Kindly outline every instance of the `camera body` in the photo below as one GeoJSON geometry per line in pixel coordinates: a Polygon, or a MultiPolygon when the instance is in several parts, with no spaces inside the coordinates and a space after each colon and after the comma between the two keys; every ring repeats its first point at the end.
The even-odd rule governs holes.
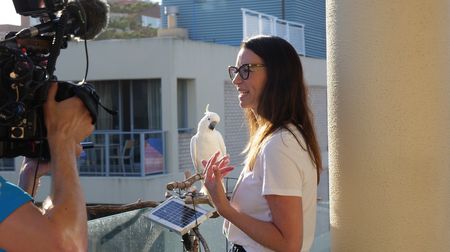
{"type": "Polygon", "coordinates": [[[16,12],[21,15],[26,16],[40,16],[45,13],[54,13],[63,9],[67,2],[67,0],[13,0],[16,12]]]}
{"type": "MultiPolygon", "coordinates": [[[[3,41],[0,41],[0,158],[5,157],[9,158],[20,156],[50,160],[50,154],[49,147],[46,139],[47,133],[44,120],[43,105],[47,98],[48,89],[51,82],[57,82],[58,86],[56,101],[60,101],[75,96],[79,97],[84,103],[90,112],[95,124],[98,111],[99,98],[92,84],[86,83],[80,85],[69,82],[58,82],[53,74],[54,67],[61,48],[66,48],[68,37],[64,34],[58,37],[58,33],[51,32],[29,38],[16,37],[16,32],[10,32],[3,41]],[[53,70],[48,70],[50,62],[53,62],[53,70]],[[56,39],[61,42],[55,45],[56,39]]],[[[51,17],[48,12],[60,11],[66,3],[61,0],[46,0],[45,5],[41,5],[45,1],[20,0],[14,0],[16,11],[22,15],[42,15],[51,17]]],[[[55,16],[51,22],[58,22],[55,16]]]]}

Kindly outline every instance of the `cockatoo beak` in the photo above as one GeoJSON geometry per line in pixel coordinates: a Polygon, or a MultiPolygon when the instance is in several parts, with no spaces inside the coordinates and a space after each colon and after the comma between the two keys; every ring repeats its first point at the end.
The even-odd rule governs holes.
{"type": "Polygon", "coordinates": [[[208,127],[209,129],[214,130],[217,123],[217,122],[214,121],[210,123],[208,127]]]}

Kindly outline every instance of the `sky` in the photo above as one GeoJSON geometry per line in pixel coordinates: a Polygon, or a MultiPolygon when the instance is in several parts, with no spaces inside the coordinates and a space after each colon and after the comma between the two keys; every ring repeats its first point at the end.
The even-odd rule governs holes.
{"type": "Polygon", "coordinates": [[[13,2],[12,0],[0,0],[0,24],[7,24],[20,25],[20,15],[17,14],[14,7],[13,2]]]}
{"type": "MultiPolygon", "coordinates": [[[[14,5],[12,0],[0,0],[0,24],[7,24],[20,25],[20,15],[17,14],[15,10],[14,5]]],[[[161,3],[161,0],[152,0],[152,2],[156,2],[161,3]]]]}

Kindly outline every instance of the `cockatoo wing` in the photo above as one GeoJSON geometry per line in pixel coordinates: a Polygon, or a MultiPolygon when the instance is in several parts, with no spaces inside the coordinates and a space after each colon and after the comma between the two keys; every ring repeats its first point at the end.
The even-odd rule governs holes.
{"type": "Polygon", "coordinates": [[[196,172],[197,173],[201,172],[199,168],[200,167],[198,163],[198,152],[197,148],[198,142],[197,144],[198,136],[199,135],[195,135],[191,138],[190,147],[190,153],[193,165],[196,172]]]}
{"type": "Polygon", "coordinates": [[[219,149],[221,153],[221,156],[225,156],[227,154],[226,150],[226,146],[225,145],[224,140],[220,132],[216,130],[217,137],[218,141],[219,149]]]}

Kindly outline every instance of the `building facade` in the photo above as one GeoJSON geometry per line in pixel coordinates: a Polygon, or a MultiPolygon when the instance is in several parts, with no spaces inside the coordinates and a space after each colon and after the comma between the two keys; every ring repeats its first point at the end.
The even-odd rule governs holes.
{"type": "Polygon", "coordinates": [[[305,26],[305,46],[306,52],[305,56],[315,58],[326,59],[325,0],[319,0],[226,0],[162,0],[161,14],[163,27],[167,27],[168,7],[177,7],[177,26],[188,30],[189,39],[235,46],[239,46],[243,38],[244,31],[242,9],[246,9],[268,15],[283,20],[300,23],[305,26]]]}

